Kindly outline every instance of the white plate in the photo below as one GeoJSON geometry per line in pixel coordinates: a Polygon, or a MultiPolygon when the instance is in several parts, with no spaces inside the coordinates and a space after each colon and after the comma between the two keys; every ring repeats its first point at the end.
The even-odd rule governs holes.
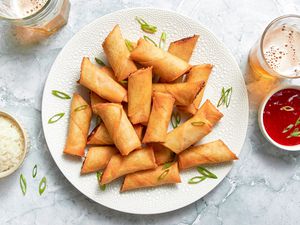
{"type": "Polygon", "coordinates": [[[89,56],[92,60],[95,56],[105,59],[101,45],[104,39],[116,24],[120,25],[124,37],[131,40],[136,40],[144,34],[135,20],[136,16],[142,17],[148,22],[158,27],[158,32],[154,35],[148,35],[155,40],[159,40],[162,31],[167,32],[167,42],[169,42],[196,34],[201,35],[191,60],[191,64],[208,63],[213,64],[214,68],[205,91],[204,100],[208,98],[216,105],[223,87],[233,87],[233,93],[229,108],[219,107],[224,114],[224,117],[211,133],[200,142],[203,143],[221,138],[230,148],[234,153],[239,154],[245,138],[248,121],[248,99],[243,77],[238,66],[230,52],[216,38],[211,32],[198,23],[177,13],[158,9],[140,8],[118,11],[104,16],[87,25],[70,40],[60,53],[53,65],[46,83],[43,96],[42,111],[42,120],[45,137],[50,151],[57,165],[65,176],[78,190],[91,199],[103,205],[113,209],[125,212],[139,214],[151,214],[167,212],[183,207],[194,202],[204,196],[221,182],[231,169],[232,164],[225,164],[208,168],[217,175],[218,179],[209,179],[197,185],[191,185],[187,184],[188,179],[198,174],[195,169],[181,172],[182,184],[132,191],[125,193],[119,193],[121,179],[108,185],[104,192],[99,189],[95,174],[80,176],[81,160],[63,154],[64,145],[66,140],[70,105],[70,101],[58,99],[51,94],[51,90],[60,90],[70,94],[78,91],[83,94],[87,95],[87,90],[78,86],[76,82],[79,78],[81,61],[83,56],[89,56]],[[59,112],[67,113],[61,120],[53,124],[46,123],[50,117],[59,112]]]}

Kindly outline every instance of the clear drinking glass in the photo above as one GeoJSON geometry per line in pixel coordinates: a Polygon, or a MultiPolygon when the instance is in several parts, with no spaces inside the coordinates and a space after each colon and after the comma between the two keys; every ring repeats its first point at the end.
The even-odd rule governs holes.
{"type": "Polygon", "coordinates": [[[250,94],[255,95],[261,99],[272,89],[282,82],[285,77],[291,79],[300,77],[300,15],[285,15],[275,19],[267,26],[259,40],[255,44],[250,51],[249,56],[249,65],[248,82],[247,86],[250,94]]]}
{"type": "Polygon", "coordinates": [[[37,32],[42,33],[45,35],[50,35],[55,32],[60,28],[67,23],[69,13],[70,5],[69,0],[0,0],[0,19],[8,21],[14,25],[21,27],[25,29],[35,33],[37,32]]]}

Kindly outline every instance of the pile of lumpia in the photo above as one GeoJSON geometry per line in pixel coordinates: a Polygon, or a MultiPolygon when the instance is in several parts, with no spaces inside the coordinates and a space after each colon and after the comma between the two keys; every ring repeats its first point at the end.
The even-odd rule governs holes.
{"type": "Polygon", "coordinates": [[[200,35],[196,35],[172,42],[166,51],[142,38],[132,44],[133,48],[129,49],[121,32],[119,25],[116,25],[106,38],[102,44],[109,65],[99,65],[92,62],[87,56],[82,59],[79,83],[90,91],[90,99],[86,100],[76,92],[72,99],[68,134],[64,153],[75,156],[84,157],[81,174],[92,173],[102,171],[99,181],[100,185],[106,185],[123,176],[124,180],[120,191],[123,192],[135,189],[170,184],[181,183],[179,171],[202,165],[208,165],[229,162],[237,159],[236,155],[230,150],[222,140],[216,140],[212,142],[199,145],[196,144],[212,131],[223,115],[208,99],[200,106],[207,83],[213,67],[211,64],[190,65],[189,62],[200,35]],[[95,127],[90,127],[93,113],[100,119],[95,127]],[[180,114],[185,114],[189,118],[184,122],[180,121],[180,114]],[[168,130],[170,123],[176,123],[172,130],[168,130]]]}

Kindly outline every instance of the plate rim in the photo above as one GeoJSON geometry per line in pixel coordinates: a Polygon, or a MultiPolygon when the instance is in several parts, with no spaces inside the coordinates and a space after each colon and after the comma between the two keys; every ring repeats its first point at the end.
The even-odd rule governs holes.
{"type": "Polygon", "coordinates": [[[195,202],[201,199],[206,196],[209,192],[213,191],[228,175],[232,169],[235,163],[232,163],[231,167],[223,178],[217,180],[218,181],[212,189],[205,191],[205,193],[202,197],[185,202],[185,204],[181,206],[170,209],[163,210],[157,211],[151,210],[153,211],[145,213],[128,210],[122,210],[105,205],[97,201],[88,195],[84,193],[70,180],[66,176],[63,172],[60,166],[52,154],[48,144],[48,141],[45,134],[45,127],[46,127],[44,115],[44,107],[46,107],[44,101],[46,93],[46,87],[50,78],[49,77],[57,60],[62,53],[66,46],[74,39],[75,39],[77,34],[80,33],[97,22],[98,20],[103,19],[110,16],[114,14],[122,13],[130,11],[139,10],[158,10],[158,11],[171,13],[184,19],[192,21],[196,23],[206,30],[209,34],[215,38],[216,42],[222,45],[222,46],[235,65],[238,69],[240,77],[244,80],[243,85],[245,89],[245,101],[247,102],[246,107],[247,114],[245,123],[247,124],[246,128],[247,128],[243,136],[243,141],[239,152],[237,156],[240,154],[244,146],[247,134],[249,119],[249,99],[244,77],[242,73],[241,69],[229,48],[209,29],[205,26],[199,21],[182,14],[176,11],[169,9],[165,9],[154,7],[134,7],[130,8],[124,8],[119,10],[113,11],[107,14],[101,16],[93,20],[78,30],[66,43],[60,51],[53,62],[47,76],[44,87],[42,97],[41,112],[42,126],[46,144],[51,156],[59,170],[69,183],[84,196],[96,203],[107,208],[120,212],[125,213],[136,215],[153,215],[166,213],[174,211],[186,207],[195,202]]]}

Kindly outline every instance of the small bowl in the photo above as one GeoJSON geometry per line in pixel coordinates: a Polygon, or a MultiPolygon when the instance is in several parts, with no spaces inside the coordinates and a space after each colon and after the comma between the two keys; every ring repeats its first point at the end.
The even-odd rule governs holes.
{"type": "Polygon", "coordinates": [[[15,123],[15,124],[20,130],[23,137],[23,144],[24,148],[22,156],[18,164],[10,169],[3,172],[0,172],[0,178],[2,178],[6,177],[10,175],[18,169],[22,164],[25,158],[27,151],[27,146],[28,146],[26,133],[25,131],[18,120],[16,119],[10,114],[6,112],[0,111],[0,116],[2,116],[6,117],[11,120],[11,121],[15,123]]]}
{"type": "Polygon", "coordinates": [[[300,90],[300,86],[294,85],[282,85],[277,88],[273,89],[264,99],[261,104],[258,111],[258,121],[260,129],[266,139],[275,146],[282,149],[289,151],[299,151],[300,149],[300,145],[296,145],[290,146],[282,145],[273,140],[269,135],[266,130],[264,124],[263,119],[263,115],[266,104],[270,98],[272,96],[277,92],[284,89],[295,89],[300,90]]]}

